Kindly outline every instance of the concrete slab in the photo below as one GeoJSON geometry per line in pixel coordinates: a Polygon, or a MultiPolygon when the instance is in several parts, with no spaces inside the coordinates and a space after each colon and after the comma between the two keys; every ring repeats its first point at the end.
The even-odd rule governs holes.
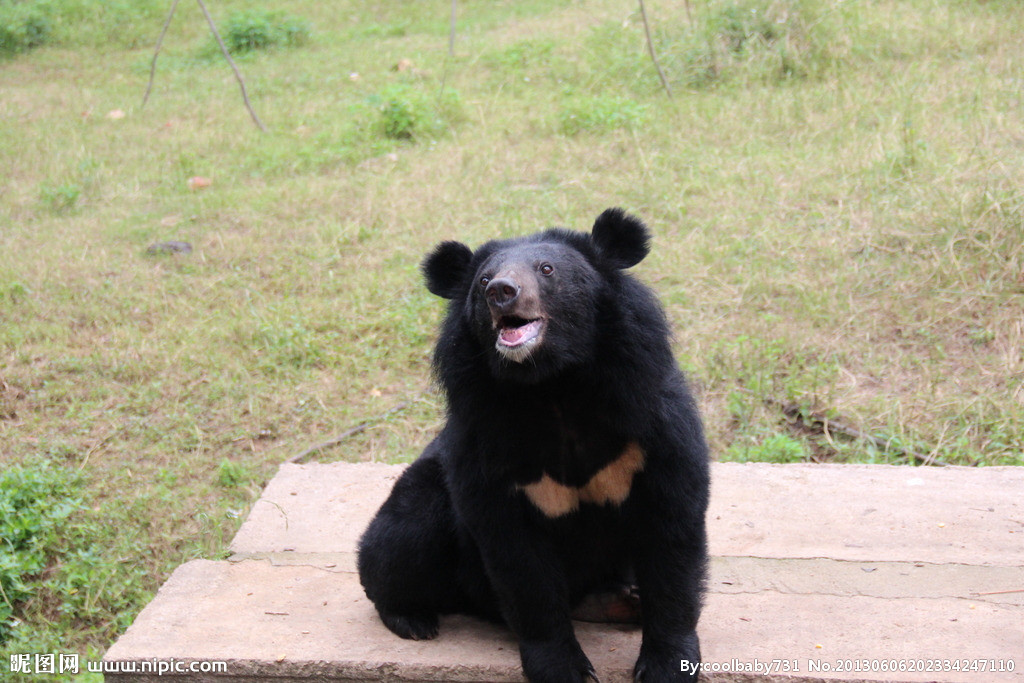
{"type": "Polygon", "coordinates": [[[354,551],[359,537],[406,466],[375,463],[332,463],[328,464],[284,464],[268,484],[230,545],[233,553],[288,552],[322,553],[354,551]]]}
{"type": "MultiPolygon", "coordinates": [[[[740,556],[932,562],[1003,565],[1018,565],[1024,562],[1024,468],[930,468],[859,465],[790,465],[717,463],[713,466],[712,495],[708,518],[711,555],[740,556]]],[[[350,553],[356,541],[403,468],[396,465],[337,463],[281,466],[230,546],[239,555],[280,552],[350,553]]]]}
{"type": "MultiPolygon", "coordinates": [[[[707,602],[700,630],[706,663],[730,669],[705,676],[710,681],[823,681],[1024,681],[1024,472],[1024,468],[934,469],[877,466],[767,465],[716,464],[709,532],[713,557],[707,602]],[[888,671],[894,666],[924,671],[888,671]]],[[[437,641],[414,642],[397,639],[380,624],[354,573],[355,541],[401,471],[399,465],[283,465],[233,541],[231,562],[193,561],[179,568],[103,660],[141,667],[144,662],[225,662],[231,680],[446,681],[521,681],[516,644],[505,629],[464,617],[445,618],[437,641]]],[[[603,681],[627,681],[639,647],[639,632],[633,628],[577,623],[577,634],[603,681]]],[[[112,680],[166,680],[174,676],[138,673],[107,675],[112,680]]]]}
{"type": "Polygon", "coordinates": [[[712,555],[802,558],[824,557],[849,560],[877,560],[996,565],[1020,565],[1024,560],[1024,468],[904,467],[869,465],[786,465],[721,463],[713,468],[712,499],[709,515],[709,536],[712,555]]]}

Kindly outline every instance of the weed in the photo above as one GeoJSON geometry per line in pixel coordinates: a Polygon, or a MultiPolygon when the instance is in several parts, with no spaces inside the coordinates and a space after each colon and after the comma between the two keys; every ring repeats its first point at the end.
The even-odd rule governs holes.
{"type": "Polygon", "coordinates": [[[493,68],[517,72],[548,63],[556,47],[555,41],[545,38],[519,41],[512,45],[498,49],[488,53],[484,57],[484,61],[493,68]]]}
{"type": "Polygon", "coordinates": [[[225,43],[231,53],[244,53],[278,46],[289,47],[303,46],[308,41],[310,34],[310,23],[303,18],[278,12],[262,10],[246,10],[231,13],[225,23],[224,30],[225,43]]]}
{"type": "Polygon", "coordinates": [[[39,3],[23,2],[0,2],[0,56],[20,53],[42,45],[48,41],[52,31],[52,24],[39,3]]]}
{"type": "MultiPolygon", "coordinates": [[[[847,58],[845,50],[849,35],[857,31],[856,16],[840,4],[822,0],[713,0],[694,13],[694,21],[666,18],[655,23],[655,45],[668,81],[684,88],[704,88],[724,84],[777,83],[806,78],[819,78],[831,72],[839,62],[847,58]]],[[[626,29],[612,24],[604,27],[591,38],[591,49],[613,72],[633,75],[631,86],[649,90],[657,88],[657,82],[643,52],[637,24],[626,29]]]]}
{"type": "Polygon", "coordinates": [[[995,334],[992,330],[982,327],[976,327],[968,330],[968,338],[974,345],[985,345],[991,343],[995,338],[995,334]]]}
{"type": "Polygon", "coordinates": [[[0,299],[5,299],[12,303],[18,303],[29,295],[29,289],[22,283],[17,281],[10,281],[8,282],[0,282],[0,299]]]}
{"type": "Polygon", "coordinates": [[[78,184],[68,183],[57,185],[45,183],[40,187],[39,194],[40,201],[53,212],[60,213],[71,211],[75,208],[82,193],[82,188],[78,184]]]}
{"type": "Polygon", "coordinates": [[[46,44],[110,46],[115,45],[134,47],[145,38],[151,38],[150,30],[154,22],[158,23],[167,6],[158,0],[63,0],[56,2],[49,0],[0,0],[0,56],[23,52],[46,44]]]}
{"type": "Polygon", "coordinates": [[[817,395],[818,391],[829,384],[837,372],[836,359],[816,359],[807,355],[797,347],[782,339],[768,340],[742,335],[719,343],[707,358],[704,371],[715,381],[735,388],[729,395],[728,405],[731,414],[738,420],[746,420],[768,400],[779,401],[803,400],[817,395]]]}
{"type": "Polygon", "coordinates": [[[754,3],[727,4],[708,19],[708,27],[714,35],[720,39],[732,53],[741,54],[755,42],[764,45],[770,45],[780,38],[782,31],[782,25],[768,17],[767,6],[754,3]]]}
{"type": "Polygon", "coordinates": [[[361,25],[358,30],[360,37],[377,38],[379,39],[403,37],[407,34],[410,28],[410,22],[404,21],[391,24],[386,24],[372,23],[361,25]]]}
{"type": "Polygon", "coordinates": [[[8,468],[0,474],[0,564],[0,647],[10,639],[24,603],[35,596],[41,588],[41,574],[56,557],[68,552],[68,544],[79,539],[69,538],[69,518],[84,507],[77,490],[80,482],[70,473],[44,460],[32,466],[19,466],[8,468]]]}
{"type": "Polygon", "coordinates": [[[396,139],[412,139],[418,121],[423,115],[407,97],[397,96],[384,96],[384,101],[381,107],[381,124],[385,137],[396,139]]]}
{"type": "Polygon", "coordinates": [[[246,483],[250,480],[251,475],[247,467],[243,464],[230,461],[226,459],[222,459],[218,467],[217,480],[218,485],[225,488],[232,488],[246,483]]]}
{"type": "Polygon", "coordinates": [[[912,117],[906,116],[899,125],[899,144],[894,148],[886,151],[884,162],[885,172],[899,178],[906,178],[918,171],[923,159],[924,154],[928,151],[928,145],[924,140],[920,139],[918,129],[912,117]]]}
{"type": "Polygon", "coordinates": [[[380,93],[371,97],[371,103],[376,104],[379,110],[378,129],[386,139],[411,141],[421,137],[436,137],[460,121],[462,117],[462,108],[461,99],[457,91],[448,88],[437,97],[432,97],[419,88],[400,83],[390,85],[380,93]]]}
{"type": "Polygon", "coordinates": [[[628,98],[617,96],[607,96],[603,97],[573,97],[566,100],[559,113],[559,131],[565,135],[572,136],[583,132],[600,133],[618,129],[635,129],[641,125],[647,113],[647,106],[628,98]]]}
{"type": "Polygon", "coordinates": [[[810,453],[805,444],[798,440],[785,434],[776,433],[771,434],[756,442],[744,442],[732,444],[721,456],[722,461],[785,463],[804,462],[810,459],[810,453]]]}

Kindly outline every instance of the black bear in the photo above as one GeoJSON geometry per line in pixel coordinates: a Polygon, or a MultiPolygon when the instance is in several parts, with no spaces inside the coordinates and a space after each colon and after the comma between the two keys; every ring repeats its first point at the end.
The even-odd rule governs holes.
{"type": "Polygon", "coordinates": [[[690,680],[700,656],[697,632],[706,564],[705,514],[709,492],[708,453],[698,412],[672,354],[667,320],[651,291],[625,272],[648,255],[649,233],[641,221],[617,208],[600,214],[590,234],[554,228],[526,237],[488,242],[475,251],[458,242],[442,242],[422,263],[429,291],[450,300],[433,361],[448,404],[446,425],[418,459],[406,469],[359,542],[358,568],[362,585],[386,626],[402,638],[427,639],[438,635],[440,613],[469,613],[505,622],[517,635],[524,675],[533,683],[596,680],[593,668],[573,634],[573,608],[605,605],[608,619],[635,619],[642,624],[642,643],[633,673],[636,681],[690,680]],[[622,600],[589,600],[619,590],[622,600]]]}

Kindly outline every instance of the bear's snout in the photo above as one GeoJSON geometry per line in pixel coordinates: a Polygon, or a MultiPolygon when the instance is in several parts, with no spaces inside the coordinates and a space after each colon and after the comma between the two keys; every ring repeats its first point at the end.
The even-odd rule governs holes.
{"type": "Polygon", "coordinates": [[[520,285],[514,280],[506,277],[492,280],[485,289],[485,294],[489,305],[502,311],[515,304],[520,295],[521,289],[520,285]]]}
{"type": "Polygon", "coordinates": [[[544,335],[546,316],[540,301],[540,292],[536,279],[521,273],[521,268],[505,267],[496,273],[484,288],[484,296],[490,316],[490,320],[495,336],[493,342],[498,353],[505,359],[521,363],[538,348],[544,335]]]}

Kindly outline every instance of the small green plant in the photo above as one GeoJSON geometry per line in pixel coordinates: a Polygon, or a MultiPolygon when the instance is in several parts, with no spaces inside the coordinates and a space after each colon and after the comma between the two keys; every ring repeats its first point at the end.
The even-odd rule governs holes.
{"type": "Polygon", "coordinates": [[[731,52],[739,54],[754,42],[769,45],[775,42],[781,35],[781,26],[767,15],[765,7],[752,3],[726,5],[708,21],[710,28],[725,44],[731,52]]]}
{"type": "Polygon", "coordinates": [[[53,633],[67,633],[79,628],[107,638],[127,627],[134,615],[134,609],[146,596],[144,563],[125,563],[115,558],[126,556],[140,557],[149,552],[129,535],[112,531],[109,522],[96,518],[83,493],[86,483],[75,470],[62,465],[54,458],[38,458],[0,471],[0,661],[5,660],[5,653],[49,646],[53,633]]]}
{"type": "Polygon", "coordinates": [[[0,300],[5,299],[11,303],[15,303],[25,298],[29,292],[28,288],[22,283],[18,281],[11,281],[9,282],[0,283],[0,300]]]}
{"type": "Polygon", "coordinates": [[[225,25],[225,43],[231,53],[242,53],[279,46],[296,47],[306,43],[310,35],[310,23],[303,18],[276,12],[261,10],[234,11],[228,18],[225,25]]]}
{"type": "Polygon", "coordinates": [[[810,456],[809,452],[804,443],[784,434],[771,434],[757,443],[736,443],[730,446],[722,457],[722,461],[749,462],[790,463],[806,461],[810,456]]]}
{"type": "Polygon", "coordinates": [[[555,42],[549,39],[531,39],[517,42],[510,46],[488,53],[484,57],[485,62],[495,68],[507,69],[515,71],[519,71],[538,64],[547,64],[556,46],[555,42]]]}
{"type": "Polygon", "coordinates": [[[245,483],[250,479],[250,473],[248,469],[244,464],[230,461],[226,459],[222,459],[218,467],[217,482],[221,487],[228,488],[232,488],[245,483]]]}
{"type": "Polygon", "coordinates": [[[389,138],[396,139],[412,139],[418,120],[422,118],[423,114],[409,98],[392,97],[381,106],[381,123],[384,135],[389,138]]]}
{"type": "Polygon", "coordinates": [[[900,129],[900,145],[898,150],[886,152],[886,165],[894,176],[909,177],[919,167],[928,148],[927,142],[921,139],[915,122],[909,115],[903,119],[900,129]]]}
{"type": "Polygon", "coordinates": [[[647,107],[631,99],[618,96],[574,98],[566,102],[559,113],[559,129],[562,134],[572,136],[584,132],[602,132],[618,129],[632,129],[638,127],[643,121],[647,113],[647,107]]]}
{"type": "Polygon", "coordinates": [[[977,346],[981,346],[991,343],[996,337],[995,333],[990,329],[983,327],[973,327],[968,332],[967,336],[971,343],[977,346]]]}
{"type": "Polygon", "coordinates": [[[359,35],[364,37],[381,38],[389,38],[404,37],[409,31],[410,25],[409,21],[389,24],[371,23],[360,26],[357,30],[359,35]]]}
{"type": "Polygon", "coordinates": [[[51,21],[38,4],[30,2],[0,2],[0,56],[20,53],[45,44],[48,40],[52,31],[51,21]]]}
{"type": "Polygon", "coordinates": [[[461,98],[457,92],[449,88],[437,97],[432,97],[421,90],[405,84],[393,84],[378,95],[372,97],[370,102],[378,107],[379,115],[377,124],[380,134],[389,139],[410,141],[422,137],[435,137],[459,121],[462,116],[461,98]]]}
{"type": "Polygon", "coordinates": [[[54,558],[66,550],[70,539],[66,533],[69,518],[85,507],[78,493],[79,483],[74,474],[47,461],[42,461],[32,466],[20,466],[10,467],[0,474],[0,645],[4,644],[10,636],[16,622],[20,604],[32,597],[39,588],[38,578],[54,558]]]}
{"type": "Polygon", "coordinates": [[[75,208],[81,195],[82,189],[79,185],[72,183],[64,183],[59,185],[55,185],[50,183],[44,183],[40,188],[39,196],[42,203],[52,211],[56,213],[62,213],[70,211],[75,208]]]}
{"type": "Polygon", "coordinates": [[[281,38],[281,44],[288,47],[300,47],[308,42],[311,32],[311,26],[308,21],[300,17],[290,15],[286,15],[281,19],[277,25],[278,34],[281,38]]]}
{"type": "Polygon", "coordinates": [[[797,345],[782,339],[764,339],[752,336],[740,335],[733,339],[723,341],[715,345],[706,362],[705,371],[709,376],[739,388],[729,396],[729,409],[734,418],[742,420],[744,415],[760,407],[766,399],[800,401],[807,396],[814,395],[823,385],[827,385],[838,371],[835,358],[828,357],[818,358],[808,355],[797,345]]]}
{"type": "Polygon", "coordinates": [[[151,41],[151,22],[158,21],[166,11],[165,3],[155,0],[0,0],[0,57],[23,53],[44,45],[58,44],[63,46],[106,45],[113,44],[135,48],[142,41],[151,41]]]}

